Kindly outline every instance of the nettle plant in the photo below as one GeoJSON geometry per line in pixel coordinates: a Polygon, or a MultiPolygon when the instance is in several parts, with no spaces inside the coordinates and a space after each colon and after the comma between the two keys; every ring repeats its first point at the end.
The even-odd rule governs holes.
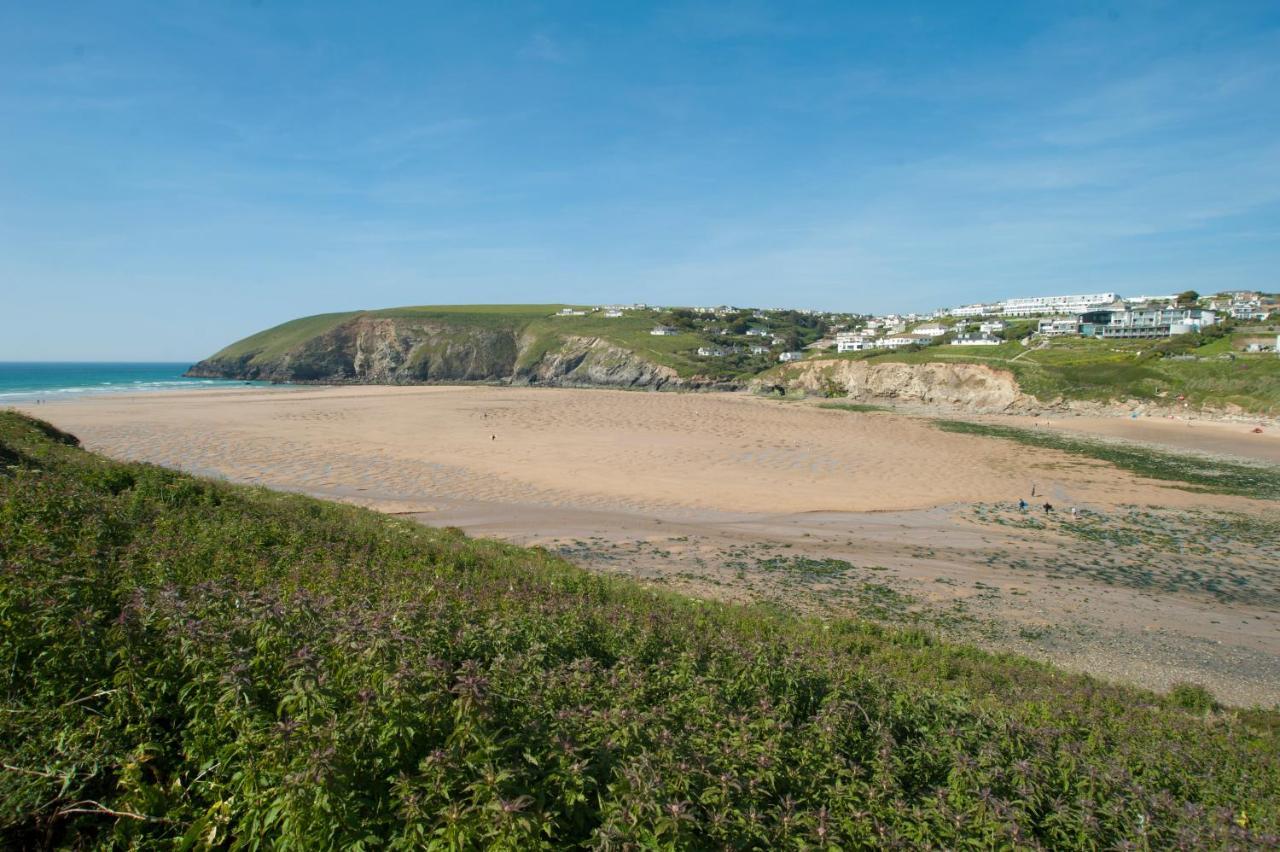
{"type": "Polygon", "coordinates": [[[204,481],[154,467],[111,463],[77,449],[70,439],[20,416],[0,413],[0,752],[0,830],[14,846],[369,848],[868,848],[899,847],[1194,848],[1280,844],[1280,715],[1226,710],[1190,686],[1167,698],[867,623],[793,618],[770,611],[686,600],[580,570],[542,551],[511,547],[306,498],[204,481]]]}

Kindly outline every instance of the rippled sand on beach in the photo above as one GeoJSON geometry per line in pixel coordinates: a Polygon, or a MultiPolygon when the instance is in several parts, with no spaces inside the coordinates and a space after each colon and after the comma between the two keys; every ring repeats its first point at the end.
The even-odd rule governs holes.
{"type": "Polygon", "coordinates": [[[1045,450],[936,430],[922,420],[883,414],[864,415],[730,394],[657,394],[620,391],[468,387],[339,387],[198,392],[87,399],[44,407],[34,412],[79,435],[88,447],[121,458],[151,461],[200,473],[309,491],[351,490],[403,501],[443,498],[630,510],[690,508],[729,512],[879,511],[926,508],[960,502],[1015,500],[1036,491],[1060,502],[1147,502],[1155,490],[1166,505],[1189,501],[1185,492],[1147,483],[1114,469],[1045,450]]]}
{"type": "MultiPolygon", "coordinates": [[[[1159,532],[1179,519],[1229,511],[1268,517],[1275,504],[1188,491],[1137,477],[1101,462],[1004,440],[940,431],[925,416],[828,410],[809,403],[727,394],[486,387],[381,387],[247,388],[87,398],[25,409],[80,437],[87,448],[115,457],[351,502],[518,543],[547,547],[585,566],[697,595],[732,600],[769,600],[816,614],[860,613],[859,596],[868,589],[900,592],[907,623],[968,624],[960,639],[1051,660],[1074,669],[1163,690],[1180,679],[1206,683],[1222,700],[1243,704],[1280,702],[1280,579],[1266,571],[1280,560],[1264,541],[1223,559],[1164,550],[1121,569],[1104,564],[1108,544],[1074,537],[1041,512],[1018,514],[1018,498],[1053,501],[1064,519],[1069,506],[1091,513],[1118,536],[1132,513],[1159,532]],[[1145,587],[1130,581],[1146,571],[1162,576],[1177,567],[1257,583],[1257,599],[1145,587]],[[844,561],[857,569],[842,579],[813,585],[792,582],[769,566],[797,556],[844,561]]],[[[1048,419],[1034,428],[1061,428],[1265,459],[1276,437],[1235,424],[1214,426],[1048,419]]]]}

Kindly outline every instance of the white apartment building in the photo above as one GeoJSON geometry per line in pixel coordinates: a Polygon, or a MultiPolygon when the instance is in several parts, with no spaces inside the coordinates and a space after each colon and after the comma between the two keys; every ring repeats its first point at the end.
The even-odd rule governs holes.
{"type": "Polygon", "coordinates": [[[1003,305],[999,304],[973,304],[950,309],[950,315],[957,318],[972,317],[977,317],[994,314],[1002,313],[1003,309],[1003,305]]]}
{"type": "Polygon", "coordinates": [[[1116,293],[1035,297],[1007,299],[1002,304],[1002,313],[1006,316],[1034,316],[1048,314],[1073,313],[1083,313],[1097,306],[1116,302],[1119,298],[1116,293]]]}
{"type": "Polygon", "coordinates": [[[876,347],[871,336],[856,332],[840,332],[835,335],[837,353],[864,351],[876,347]]]}
{"type": "Polygon", "coordinates": [[[1052,337],[1076,335],[1079,331],[1080,323],[1077,317],[1053,317],[1039,320],[1037,331],[1040,335],[1052,337]]]}

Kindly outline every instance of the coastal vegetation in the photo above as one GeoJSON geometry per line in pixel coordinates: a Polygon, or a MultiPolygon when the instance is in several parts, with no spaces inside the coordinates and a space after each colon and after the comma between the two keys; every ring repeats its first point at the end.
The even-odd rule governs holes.
{"type": "Polygon", "coordinates": [[[1280,467],[1271,464],[1230,461],[1192,453],[1164,451],[1126,442],[1065,435],[1049,429],[1031,429],[958,420],[935,419],[931,422],[942,431],[1004,439],[1106,462],[1143,477],[1168,482],[1171,486],[1186,490],[1228,494],[1280,501],[1280,467]]]}
{"type": "MultiPolygon", "coordinates": [[[[924,631],[693,600],[583,571],[542,550],[518,548],[306,497],[210,481],[147,465],[118,463],[83,451],[69,435],[16,413],[0,413],[0,829],[15,846],[358,848],[783,848],[947,847],[1146,848],[1264,847],[1280,841],[1280,712],[1223,708],[1204,688],[1185,683],[1165,695],[1109,684],[1020,658],[942,642],[924,631]]],[[[821,579],[854,569],[840,561],[779,557],[763,566],[770,572],[821,579]]]]}

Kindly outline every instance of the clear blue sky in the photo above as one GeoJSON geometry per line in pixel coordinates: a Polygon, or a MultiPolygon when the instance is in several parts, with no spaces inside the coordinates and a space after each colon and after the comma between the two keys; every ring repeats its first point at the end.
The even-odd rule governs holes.
{"type": "Polygon", "coordinates": [[[73,3],[45,0],[0,6],[0,359],[196,359],[256,329],[311,312],[407,304],[535,301],[777,304],[859,310],[920,309],[1001,296],[1115,290],[1128,294],[1244,287],[1280,289],[1280,3],[808,3],[368,3],[262,0],[73,3]]]}

